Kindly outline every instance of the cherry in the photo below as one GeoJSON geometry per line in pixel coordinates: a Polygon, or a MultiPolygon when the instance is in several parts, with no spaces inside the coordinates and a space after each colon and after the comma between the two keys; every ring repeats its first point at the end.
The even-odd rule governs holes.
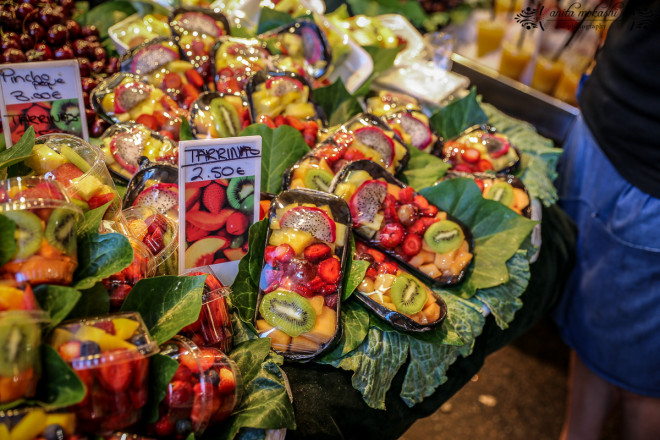
{"type": "Polygon", "coordinates": [[[87,25],[82,28],[82,33],[83,37],[93,36],[100,37],[100,34],[97,27],[94,25],[87,25]]]}
{"type": "Polygon", "coordinates": [[[89,121],[89,120],[93,120],[96,116],[96,112],[93,109],[87,108],[85,110],[86,119],[89,121]]]}
{"type": "Polygon", "coordinates": [[[90,58],[93,54],[93,50],[90,46],[90,43],[84,40],[78,39],[73,42],[72,48],[74,53],[76,57],[81,57],[90,58]]]}
{"type": "Polygon", "coordinates": [[[97,138],[101,136],[110,125],[108,122],[98,117],[95,118],[90,128],[90,136],[95,137],[97,138]]]}
{"type": "Polygon", "coordinates": [[[44,52],[35,49],[31,49],[26,52],[26,56],[28,61],[46,61],[50,59],[51,58],[47,58],[44,52]]]}
{"type": "Polygon", "coordinates": [[[4,50],[2,54],[2,61],[6,63],[18,63],[26,61],[26,57],[24,53],[19,49],[13,48],[9,48],[4,50]]]}
{"type": "Polygon", "coordinates": [[[82,77],[89,77],[91,73],[91,64],[90,62],[87,58],[79,57],[77,59],[79,65],[80,75],[82,77]]]}
{"type": "Polygon", "coordinates": [[[107,62],[106,71],[106,73],[111,74],[117,72],[119,69],[119,62],[117,57],[110,57],[107,62]]]}
{"type": "Polygon", "coordinates": [[[85,40],[91,43],[100,43],[99,37],[98,37],[94,35],[92,35],[84,37],[85,40]]]}
{"type": "MultiPolygon", "coordinates": [[[[0,50],[4,51],[11,48],[17,49],[21,49],[20,43],[17,37],[15,40],[12,36],[8,36],[9,33],[3,36],[0,42],[0,50]]],[[[10,34],[16,35],[15,33],[11,32],[10,34]]]]}
{"type": "Polygon", "coordinates": [[[73,59],[74,57],[74,53],[72,49],[67,45],[65,45],[55,50],[54,57],[54,58],[58,60],[67,59],[73,59]]]}
{"type": "Polygon", "coordinates": [[[86,108],[90,107],[89,95],[88,93],[83,91],[83,99],[84,105],[86,108]]]}
{"type": "Polygon", "coordinates": [[[89,77],[83,77],[82,76],[81,81],[82,90],[87,93],[91,93],[92,90],[98,85],[98,81],[93,78],[89,77]]]}
{"type": "Polygon", "coordinates": [[[91,68],[93,72],[99,74],[103,72],[105,67],[105,62],[103,61],[93,61],[91,64],[91,68]]]}
{"type": "Polygon", "coordinates": [[[59,3],[62,8],[70,14],[73,10],[75,6],[75,0],[60,0],[59,3]]]}
{"type": "Polygon", "coordinates": [[[34,7],[38,6],[39,0],[22,0],[22,3],[26,3],[32,5],[34,7]]]}
{"type": "Polygon", "coordinates": [[[59,22],[60,15],[56,9],[50,6],[46,6],[40,10],[39,17],[38,17],[41,24],[44,28],[49,28],[53,25],[59,22]]]}
{"type": "Polygon", "coordinates": [[[28,35],[32,37],[34,41],[38,42],[42,42],[46,36],[46,33],[44,29],[38,22],[33,22],[28,25],[27,30],[28,35]]]}
{"type": "Polygon", "coordinates": [[[106,50],[102,47],[99,46],[94,48],[94,59],[97,61],[105,61],[107,57],[107,55],[106,50]]]}
{"type": "Polygon", "coordinates": [[[69,37],[72,40],[78,39],[81,35],[81,26],[75,21],[70,19],[65,22],[65,25],[67,29],[69,37]]]}
{"type": "Polygon", "coordinates": [[[53,53],[50,47],[44,43],[39,43],[34,46],[34,49],[40,52],[44,53],[45,58],[48,60],[53,58],[53,53]]]}
{"type": "Polygon", "coordinates": [[[0,21],[4,30],[12,31],[16,30],[16,31],[20,30],[20,23],[18,19],[14,15],[11,11],[5,9],[0,12],[0,21]]]}
{"type": "Polygon", "coordinates": [[[60,46],[67,42],[68,38],[68,34],[67,29],[64,25],[59,24],[55,24],[48,29],[47,34],[47,41],[51,44],[55,46],[60,46]]]}
{"type": "Polygon", "coordinates": [[[21,19],[25,19],[27,17],[35,11],[35,7],[31,4],[26,2],[19,4],[15,12],[17,18],[21,19]]]}
{"type": "Polygon", "coordinates": [[[34,40],[30,36],[26,34],[22,34],[19,39],[20,43],[21,49],[25,51],[30,49],[34,47],[34,40]]]}

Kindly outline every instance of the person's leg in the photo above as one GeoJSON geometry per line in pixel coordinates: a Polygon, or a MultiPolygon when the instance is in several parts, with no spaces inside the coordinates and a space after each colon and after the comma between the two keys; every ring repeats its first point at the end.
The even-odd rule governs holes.
{"type": "Polygon", "coordinates": [[[623,390],[621,394],[622,402],[622,424],[621,428],[623,440],[657,440],[660,436],[660,399],[636,394],[623,390]]]}
{"type": "Polygon", "coordinates": [[[619,389],[603,379],[588,368],[574,351],[571,351],[571,361],[567,408],[565,419],[561,434],[560,440],[598,440],[604,423],[611,410],[619,397],[619,389]]]}

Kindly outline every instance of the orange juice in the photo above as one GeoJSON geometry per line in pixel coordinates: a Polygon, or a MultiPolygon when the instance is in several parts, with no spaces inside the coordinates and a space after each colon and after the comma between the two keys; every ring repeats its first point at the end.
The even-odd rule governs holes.
{"type": "Polygon", "coordinates": [[[529,47],[522,46],[524,47],[519,50],[515,44],[511,43],[504,43],[502,50],[502,54],[499,69],[500,74],[504,75],[515,80],[518,80],[531,58],[532,53],[529,47]]]}
{"type": "Polygon", "coordinates": [[[531,87],[536,89],[544,93],[549,94],[553,91],[563,70],[563,62],[559,61],[553,61],[545,57],[540,56],[537,61],[531,83],[531,87]]]}
{"type": "Polygon", "coordinates": [[[576,94],[581,74],[570,67],[565,67],[562,72],[553,93],[553,96],[572,105],[577,106],[576,94]]]}
{"type": "Polygon", "coordinates": [[[505,32],[505,24],[503,21],[495,20],[485,20],[477,22],[477,56],[480,57],[499,48],[505,32]]]}
{"type": "Polygon", "coordinates": [[[512,0],[495,0],[495,14],[504,13],[517,13],[522,11],[523,7],[523,0],[515,0],[515,4],[512,0]]]}

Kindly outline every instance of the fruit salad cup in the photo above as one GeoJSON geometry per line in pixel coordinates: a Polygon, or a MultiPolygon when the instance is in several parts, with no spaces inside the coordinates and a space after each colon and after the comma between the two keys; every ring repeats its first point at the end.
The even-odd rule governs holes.
{"type": "Polygon", "coordinates": [[[111,202],[105,213],[104,219],[111,220],[115,218],[121,208],[121,200],[103,159],[103,153],[98,147],[94,146],[75,136],[63,134],[51,134],[38,137],[35,142],[31,156],[24,162],[38,175],[42,175],[47,178],[56,180],[64,186],[71,200],[85,212],[99,207],[111,202]]]}
{"type": "Polygon", "coordinates": [[[205,92],[192,104],[189,121],[193,135],[198,139],[206,139],[238,136],[241,131],[248,126],[251,122],[250,114],[247,102],[241,95],[233,95],[215,92],[205,92]]]}
{"type": "Polygon", "coordinates": [[[498,173],[506,173],[513,172],[520,165],[520,155],[516,147],[510,144],[507,136],[497,132],[495,128],[485,125],[480,126],[473,126],[451,140],[446,141],[442,149],[442,158],[451,165],[454,171],[473,173],[493,170],[498,173]]]}
{"type": "Polygon", "coordinates": [[[248,80],[254,73],[267,68],[270,57],[270,53],[266,49],[263,41],[256,39],[247,39],[226,37],[219,40],[214,46],[213,51],[212,68],[214,73],[215,89],[219,92],[229,94],[235,94],[243,91],[248,80]]]}
{"type": "Polygon", "coordinates": [[[447,308],[443,300],[434,294],[432,290],[417,278],[383,253],[357,240],[354,259],[366,261],[370,263],[364,278],[357,287],[358,300],[384,320],[399,330],[416,332],[427,331],[440,324],[446,316],[447,308]]]}
{"type": "Polygon", "coordinates": [[[129,312],[79,320],[68,321],[59,325],[52,333],[50,343],[73,369],[86,386],[85,399],[73,407],[76,413],[79,430],[89,433],[104,434],[130,427],[140,419],[142,411],[148,400],[149,384],[149,358],[158,351],[158,345],[151,337],[140,315],[134,312],[129,312]]]}
{"type": "Polygon", "coordinates": [[[146,160],[140,161],[140,169],[128,183],[123,205],[125,209],[134,206],[151,206],[174,221],[178,221],[178,200],[179,196],[178,179],[178,171],[177,167],[160,163],[153,164],[146,160]]]}
{"type": "Polygon", "coordinates": [[[94,111],[111,124],[132,121],[139,123],[165,136],[177,141],[179,137],[181,118],[187,117],[187,112],[174,100],[162,90],[141,80],[139,76],[123,72],[119,72],[100,83],[92,92],[90,96],[90,102],[94,111]]]}
{"type": "Polygon", "coordinates": [[[448,171],[443,178],[443,180],[458,178],[468,178],[473,179],[481,191],[484,198],[497,201],[508,207],[517,213],[531,219],[531,205],[530,198],[525,186],[521,180],[512,175],[495,175],[488,173],[467,173],[452,171],[448,171]]]}
{"type": "Polygon", "coordinates": [[[346,269],[346,255],[350,229],[350,213],[345,203],[336,196],[305,190],[292,190],[283,192],[274,199],[271,206],[263,267],[260,278],[260,290],[255,319],[259,336],[271,338],[271,347],[286,358],[296,360],[308,360],[325,352],[338,337],[340,304],[343,290],[342,276],[346,269]]]}
{"type": "Polygon", "coordinates": [[[232,346],[232,331],[231,320],[228,309],[226,299],[229,295],[231,291],[229,287],[224,287],[215,275],[212,269],[208,265],[200,271],[187,272],[187,276],[207,275],[202,296],[202,308],[197,321],[181,330],[180,334],[189,338],[198,345],[205,346],[215,347],[221,350],[225,353],[230,353],[232,346]]]}
{"type": "Polygon", "coordinates": [[[69,412],[49,412],[42,408],[38,407],[27,407],[6,411],[0,411],[0,438],[7,439],[36,440],[42,439],[49,440],[76,440],[80,437],[75,434],[76,422],[75,413],[69,412]]]}
{"type": "Polygon", "coordinates": [[[163,92],[168,98],[182,108],[187,109],[203,90],[205,84],[203,78],[192,63],[181,59],[178,46],[173,40],[167,37],[159,37],[141,44],[120,58],[121,71],[137,75],[149,84],[163,92]]]}
{"type": "Polygon", "coordinates": [[[371,246],[376,247],[407,267],[413,273],[425,281],[440,285],[453,285],[463,280],[467,268],[473,257],[471,249],[472,235],[466,226],[428,202],[425,198],[396,179],[385,170],[372,162],[363,160],[347,165],[337,177],[331,190],[348,202],[352,217],[354,232],[371,246]]]}
{"type": "MultiPolygon", "coordinates": [[[[72,203],[63,187],[59,182],[39,177],[19,177],[0,181],[0,213],[15,223],[14,236],[15,251],[10,260],[0,267],[0,279],[14,281],[18,283],[67,285],[71,284],[74,272],[77,267],[77,248],[76,233],[77,225],[82,219],[82,212],[79,207],[72,203]]],[[[30,287],[26,285],[25,290],[27,296],[31,297],[30,287]]]]}
{"type": "Polygon", "coordinates": [[[225,420],[239,403],[242,393],[242,383],[240,373],[234,362],[218,349],[197,346],[193,341],[181,336],[177,336],[161,345],[161,354],[168,356],[180,364],[168,386],[166,396],[159,406],[159,417],[156,423],[149,427],[149,431],[159,438],[167,437],[185,440],[192,432],[197,436],[201,435],[209,424],[217,423],[225,420]]]}
{"type": "Polygon", "coordinates": [[[153,264],[156,276],[167,275],[178,275],[178,227],[177,223],[166,216],[158,212],[155,208],[146,205],[128,208],[122,211],[123,218],[126,224],[127,229],[139,240],[145,245],[153,256],[153,264]]]}
{"type": "Polygon", "coordinates": [[[407,110],[411,110],[422,111],[422,107],[416,99],[405,94],[387,90],[382,90],[377,92],[371,92],[367,95],[366,104],[367,112],[379,117],[407,110]]]}
{"type": "Polygon", "coordinates": [[[139,170],[139,159],[144,156],[153,162],[166,162],[176,166],[178,162],[178,148],[170,138],[162,135],[141,124],[132,122],[111,125],[101,136],[103,144],[102,149],[107,167],[115,177],[127,181],[139,170]]]}
{"type": "Polygon", "coordinates": [[[432,152],[438,148],[438,138],[431,130],[429,119],[423,112],[415,110],[408,110],[386,115],[383,119],[387,124],[406,144],[426,152],[432,152]]]}

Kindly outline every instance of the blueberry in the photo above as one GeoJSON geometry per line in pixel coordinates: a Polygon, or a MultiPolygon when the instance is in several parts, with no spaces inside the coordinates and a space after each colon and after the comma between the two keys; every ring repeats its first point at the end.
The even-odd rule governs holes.
{"type": "Polygon", "coordinates": [[[138,347],[139,347],[143,346],[147,344],[147,340],[145,335],[143,334],[137,334],[130,339],[129,342],[138,347]]]}
{"type": "Polygon", "coordinates": [[[218,385],[220,381],[219,373],[215,370],[214,369],[210,369],[205,373],[206,377],[207,380],[214,386],[218,386],[218,385]]]}
{"type": "Polygon", "coordinates": [[[186,419],[180,419],[176,421],[175,426],[175,433],[180,436],[185,436],[191,432],[192,430],[192,424],[190,420],[186,419]]]}
{"type": "Polygon", "coordinates": [[[96,355],[101,353],[101,349],[98,343],[90,340],[86,340],[81,343],[80,350],[80,355],[84,357],[85,356],[91,356],[96,355]]]}
{"type": "Polygon", "coordinates": [[[52,424],[48,425],[44,431],[44,435],[47,440],[63,440],[65,436],[65,433],[62,427],[58,424],[52,424]]]}

